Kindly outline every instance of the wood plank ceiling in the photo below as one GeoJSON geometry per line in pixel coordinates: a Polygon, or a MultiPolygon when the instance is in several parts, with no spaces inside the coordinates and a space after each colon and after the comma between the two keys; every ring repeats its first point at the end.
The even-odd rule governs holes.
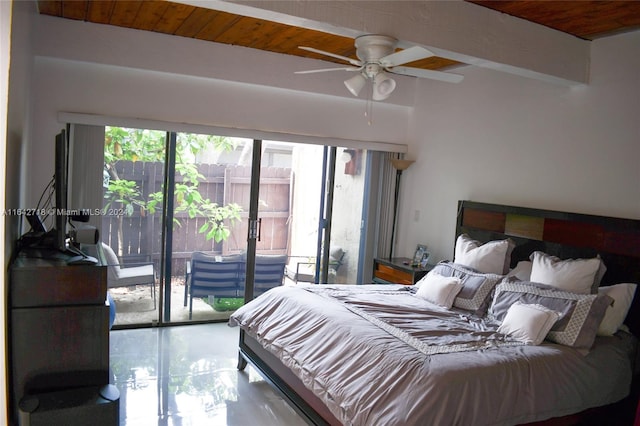
{"type": "MultiPolygon", "coordinates": [[[[149,0],[145,1],[101,0],[37,0],[39,13],[58,17],[117,26],[252,48],[279,53],[326,60],[344,64],[340,61],[298,49],[300,45],[313,47],[356,59],[353,39],[299,27],[168,1],[149,0]]],[[[503,1],[467,0],[473,3],[546,26],[588,40],[640,28],[640,1],[503,1]]],[[[457,63],[446,58],[430,57],[407,65],[413,67],[427,69],[443,69],[457,63]]]]}

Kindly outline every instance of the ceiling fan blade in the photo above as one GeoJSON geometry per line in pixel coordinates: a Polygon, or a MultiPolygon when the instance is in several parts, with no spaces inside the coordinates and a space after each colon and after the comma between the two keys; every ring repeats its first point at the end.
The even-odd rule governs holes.
{"type": "Polygon", "coordinates": [[[358,71],[362,70],[362,67],[341,67],[339,68],[332,68],[320,69],[310,70],[296,71],[293,73],[298,74],[307,74],[324,72],[331,71],[358,71]]]}
{"type": "Polygon", "coordinates": [[[464,76],[459,74],[450,73],[409,67],[396,66],[398,67],[389,68],[385,70],[395,74],[407,75],[421,78],[425,78],[437,80],[447,82],[453,83],[457,83],[463,80],[464,76]]]}
{"type": "Polygon", "coordinates": [[[403,64],[411,62],[429,57],[434,56],[434,53],[425,48],[418,46],[414,46],[409,48],[393,53],[382,58],[378,61],[385,67],[392,67],[403,64]]]}
{"type": "Polygon", "coordinates": [[[299,46],[300,49],[308,51],[319,54],[328,56],[345,61],[355,66],[361,66],[362,62],[358,60],[340,55],[329,52],[324,51],[310,47],[303,46],[299,46]]]}

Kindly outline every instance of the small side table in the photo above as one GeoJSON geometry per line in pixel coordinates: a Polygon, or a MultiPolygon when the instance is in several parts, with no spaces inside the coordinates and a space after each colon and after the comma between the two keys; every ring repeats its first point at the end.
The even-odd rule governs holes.
{"type": "Polygon", "coordinates": [[[410,265],[412,259],[406,258],[394,258],[390,259],[378,258],[374,258],[373,282],[379,284],[396,284],[413,285],[429,272],[434,266],[428,264],[426,268],[419,267],[414,267],[410,265]]]}

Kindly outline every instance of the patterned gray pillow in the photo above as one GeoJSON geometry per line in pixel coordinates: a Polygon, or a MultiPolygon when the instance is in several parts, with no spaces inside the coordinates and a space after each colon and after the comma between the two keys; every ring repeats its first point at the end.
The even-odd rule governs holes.
{"type": "Polygon", "coordinates": [[[517,280],[512,276],[496,286],[492,304],[489,310],[489,317],[497,321],[502,321],[510,306],[517,301],[527,304],[539,304],[557,312],[561,316],[551,329],[547,336],[548,340],[561,344],[581,349],[588,349],[592,346],[599,326],[605,314],[607,307],[613,302],[609,296],[593,294],[581,294],[564,291],[548,285],[517,280]]]}
{"type": "Polygon", "coordinates": [[[446,277],[458,277],[464,286],[455,299],[453,306],[457,308],[472,311],[476,315],[481,316],[485,314],[489,305],[491,292],[498,282],[502,280],[502,275],[482,273],[468,267],[448,261],[442,261],[435,266],[432,271],[446,277]]]}

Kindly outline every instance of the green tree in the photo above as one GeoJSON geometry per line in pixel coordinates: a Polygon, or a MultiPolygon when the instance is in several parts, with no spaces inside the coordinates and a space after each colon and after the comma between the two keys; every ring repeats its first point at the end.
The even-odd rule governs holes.
{"type": "MultiPolygon", "coordinates": [[[[206,135],[179,133],[176,146],[176,172],[183,179],[175,184],[175,212],[186,212],[189,218],[202,217],[206,218],[205,224],[200,227],[199,232],[205,234],[207,239],[213,239],[217,242],[225,240],[230,236],[230,227],[239,219],[242,207],[234,203],[222,206],[202,197],[197,187],[204,178],[198,171],[195,158],[199,153],[212,147],[218,151],[229,151],[235,149],[236,145],[230,138],[206,135]]],[[[114,164],[119,160],[140,161],[164,161],[166,133],[161,131],[115,127],[105,127],[105,166],[110,178],[105,196],[107,208],[119,202],[125,213],[131,216],[137,207],[143,215],[147,212],[153,215],[162,204],[162,192],[151,193],[147,199],[143,199],[136,182],[119,178],[114,164]]],[[[123,235],[122,225],[123,219],[120,215],[118,225],[118,233],[119,247],[122,247],[123,235]]],[[[179,226],[181,221],[174,218],[174,223],[179,226]]]]}

